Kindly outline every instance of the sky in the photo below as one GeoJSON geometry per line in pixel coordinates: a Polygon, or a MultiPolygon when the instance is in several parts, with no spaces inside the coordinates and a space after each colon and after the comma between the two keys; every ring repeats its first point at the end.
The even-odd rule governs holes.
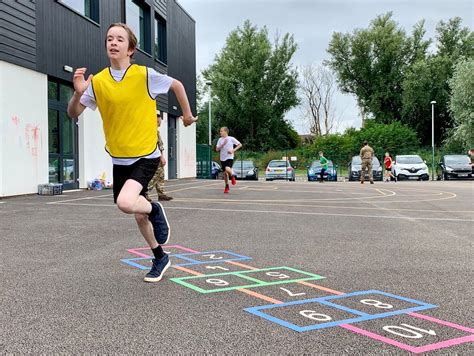
{"type": "MultiPolygon", "coordinates": [[[[396,22],[409,33],[418,21],[425,19],[426,38],[432,38],[435,43],[435,29],[440,20],[446,21],[456,16],[463,18],[463,25],[474,29],[474,0],[468,0],[179,0],[180,5],[196,20],[197,73],[210,65],[224,46],[228,34],[248,20],[259,27],[267,26],[271,40],[277,32],[293,34],[299,48],[293,58],[293,65],[298,68],[313,63],[321,63],[330,57],[326,50],[334,32],[351,32],[357,28],[366,28],[376,16],[391,11],[396,22]]],[[[362,120],[353,96],[338,92],[335,98],[336,113],[342,118],[338,129],[341,133],[347,127],[360,127],[362,120]]],[[[288,112],[286,117],[299,133],[307,133],[309,129],[303,118],[302,109],[296,108],[288,112]]]]}

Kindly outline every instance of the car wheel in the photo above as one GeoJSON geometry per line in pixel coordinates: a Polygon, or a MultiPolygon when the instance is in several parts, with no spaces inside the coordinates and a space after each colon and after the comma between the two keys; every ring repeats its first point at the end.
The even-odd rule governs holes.
{"type": "Polygon", "coordinates": [[[442,180],[449,180],[449,178],[447,174],[443,174],[443,178],[445,178],[442,180]]]}

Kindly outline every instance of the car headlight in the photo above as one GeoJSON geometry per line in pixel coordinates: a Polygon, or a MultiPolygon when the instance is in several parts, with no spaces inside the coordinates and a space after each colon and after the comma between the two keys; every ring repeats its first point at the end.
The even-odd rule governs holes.
{"type": "Polygon", "coordinates": [[[253,175],[254,173],[254,171],[252,170],[250,170],[246,173],[249,175],[253,175]]]}
{"type": "Polygon", "coordinates": [[[448,172],[452,172],[454,169],[450,167],[446,167],[446,171],[448,172]]]}

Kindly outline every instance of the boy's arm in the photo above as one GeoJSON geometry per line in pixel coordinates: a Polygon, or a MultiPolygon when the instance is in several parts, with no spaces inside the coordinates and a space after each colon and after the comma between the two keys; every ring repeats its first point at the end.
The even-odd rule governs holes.
{"type": "Polygon", "coordinates": [[[190,125],[196,121],[197,121],[198,117],[194,117],[191,111],[189,103],[184,86],[180,81],[174,79],[172,83],[170,88],[174,92],[176,96],[182,111],[183,115],[181,118],[185,127],[190,125]]]}
{"type": "Polygon", "coordinates": [[[88,79],[85,81],[84,75],[87,69],[88,68],[78,68],[75,72],[73,78],[73,82],[75,91],[73,95],[68,104],[67,113],[72,118],[76,118],[84,111],[86,107],[80,103],[80,99],[83,93],[85,92],[91,81],[93,76],[89,75],[88,79]]]}

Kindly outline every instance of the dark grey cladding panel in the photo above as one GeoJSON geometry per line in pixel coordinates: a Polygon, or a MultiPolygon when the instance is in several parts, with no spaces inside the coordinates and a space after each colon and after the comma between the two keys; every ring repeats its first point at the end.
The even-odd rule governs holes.
{"type": "Polygon", "coordinates": [[[0,0],[0,59],[12,63],[32,69],[36,69],[36,60],[37,56],[36,49],[36,2],[29,0],[0,0]]]}

